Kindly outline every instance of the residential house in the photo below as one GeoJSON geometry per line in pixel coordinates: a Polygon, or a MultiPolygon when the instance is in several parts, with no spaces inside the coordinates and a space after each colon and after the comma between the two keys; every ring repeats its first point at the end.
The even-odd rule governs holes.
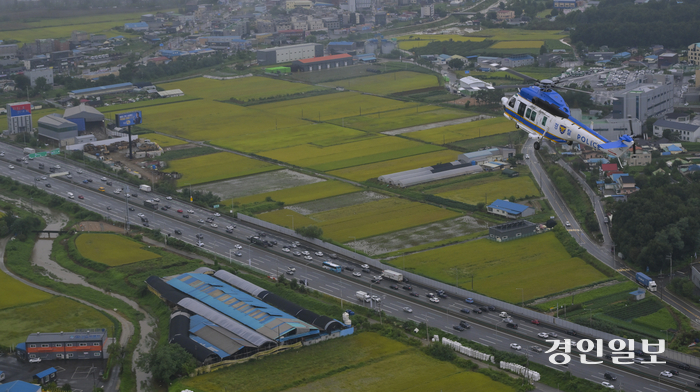
{"type": "Polygon", "coordinates": [[[636,153],[632,153],[627,160],[627,164],[630,166],[645,166],[648,164],[650,164],[652,159],[651,152],[647,151],[642,151],[638,150],[636,153]]]}
{"type": "Polygon", "coordinates": [[[529,216],[534,215],[535,211],[533,207],[511,202],[510,201],[497,199],[491,204],[487,208],[487,212],[497,215],[503,216],[512,219],[516,219],[529,216]]]}
{"type": "Polygon", "coordinates": [[[678,134],[679,140],[685,141],[696,142],[700,136],[700,125],[683,122],[672,121],[664,119],[660,119],[655,122],[653,126],[653,134],[658,137],[662,137],[665,131],[670,131],[678,134]]]}
{"type": "Polygon", "coordinates": [[[497,20],[502,21],[507,21],[511,20],[515,18],[515,12],[511,10],[498,10],[497,13],[497,20]]]}
{"type": "Polygon", "coordinates": [[[610,173],[613,173],[618,172],[618,167],[616,163],[610,163],[608,164],[602,164],[600,169],[601,173],[605,176],[610,176],[610,173]]]}
{"type": "Polygon", "coordinates": [[[628,195],[640,189],[636,187],[635,181],[633,177],[628,175],[623,176],[618,176],[616,183],[616,190],[617,194],[621,194],[628,195]]]}
{"type": "Polygon", "coordinates": [[[700,65],[700,43],[694,43],[690,45],[689,44],[687,54],[688,62],[692,65],[700,65]]]}

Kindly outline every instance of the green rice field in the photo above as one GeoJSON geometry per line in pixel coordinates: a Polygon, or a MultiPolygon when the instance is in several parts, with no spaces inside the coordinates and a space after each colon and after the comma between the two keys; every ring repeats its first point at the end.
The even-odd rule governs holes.
{"type": "Polygon", "coordinates": [[[381,132],[414,126],[444,121],[473,116],[477,113],[462,110],[443,108],[431,105],[424,105],[411,108],[371,114],[359,116],[348,117],[332,120],[329,122],[339,125],[369,132],[381,132]]]}
{"type": "MultiPolygon", "coordinates": [[[[265,201],[268,196],[276,201],[281,201],[288,205],[296,204],[300,203],[359,191],[359,188],[343,182],[330,180],[332,181],[325,181],[269,192],[233,199],[233,203],[246,204],[265,201]]],[[[230,204],[231,200],[226,200],[221,204],[230,204]]]]}
{"type": "Polygon", "coordinates": [[[356,166],[328,172],[329,174],[349,179],[355,181],[363,181],[383,175],[430,166],[440,163],[448,163],[456,160],[460,152],[452,150],[441,150],[423,154],[363,165],[356,166]]]}
{"type": "Polygon", "coordinates": [[[429,192],[441,197],[469,204],[475,205],[481,202],[491,203],[497,199],[507,199],[512,196],[519,200],[525,196],[534,197],[540,197],[540,191],[530,177],[526,175],[522,175],[518,177],[511,178],[498,174],[500,175],[455,183],[441,187],[432,189],[429,192]]]}
{"type": "Polygon", "coordinates": [[[392,265],[403,266],[404,261],[407,270],[452,284],[459,282],[460,287],[471,289],[472,275],[474,280],[474,291],[492,297],[513,303],[519,303],[523,294],[525,300],[544,296],[607,279],[602,273],[578,258],[571,258],[552,232],[500,243],[482,239],[413,254],[387,262],[392,265]],[[523,292],[513,289],[517,287],[524,288],[523,292]]]}
{"type": "Polygon", "coordinates": [[[168,171],[174,171],[182,174],[182,178],[178,179],[178,186],[182,186],[185,184],[198,184],[212,182],[225,179],[232,178],[280,169],[281,167],[276,165],[257,160],[244,157],[236,154],[224,152],[170,161],[168,171]]]}
{"type": "Polygon", "coordinates": [[[144,249],[145,245],[121,236],[113,234],[95,233],[84,233],[76,238],[76,246],[81,255],[93,261],[107,265],[111,267],[134,263],[141,261],[160,258],[162,256],[144,249]]]}
{"type": "Polygon", "coordinates": [[[347,89],[382,95],[388,95],[393,93],[421,89],[431,87],[436,87],[443,86],[436,75],[432,75],[407,71],[395,72],[349,79],[333,82],[333,86],[329,85],[328,87],[341,86],[347,89]]]}
{"type": "Polygon", "coordinates": [[[476,138],[510,132],[515,129],[514,123],[503,117],[497,117],[489,119],[476,121],[460,124],[452,125],[413,132],[403,134],[403,136],[435,144],[446,144],[468,139],[476,138]]]}
{"type": "Polygon", "coordinates": [[[26,285],[6,274],[2,271],[0,271],[0,286],[4,295],[0,295],[0,310],[17,307],[50,299],[52,295],[26,285]]]}
{"type": "Polygon", "coordinates": [[[242,78],[226,80],[218,80],[200,77],[162,84],[158,86],[166,90],[175,89],[181,89],[186,95],[211,100],[224,101],[234,98],[240,101],[247,101],[253,99],[267,98],[273,96],[281,96],[319,90],[324,88],[301,83],[296,83],[264,77],[255,76],[242,78]]]}

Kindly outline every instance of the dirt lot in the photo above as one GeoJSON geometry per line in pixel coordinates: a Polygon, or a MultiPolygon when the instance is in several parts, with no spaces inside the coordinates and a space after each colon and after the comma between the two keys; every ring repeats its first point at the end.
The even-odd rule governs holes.
{"type": "Polygon", "coordinates": [[[193,190],[200,190],[205,192],[210,191],[224,200],[233,198],[237,198],[305,185],[323,181],[323,179],[307,175],[287,169],[254,175],[206,184],[199,186],[193,186],[193,190]]]}
{"type": "Polygon", "coordinates": [[[119,227],[114,225],[102,222],[84,221],[75,225],[74,229],[78,231],[93,232],[109,232],[124,233],[124,228],[119,227]]]}

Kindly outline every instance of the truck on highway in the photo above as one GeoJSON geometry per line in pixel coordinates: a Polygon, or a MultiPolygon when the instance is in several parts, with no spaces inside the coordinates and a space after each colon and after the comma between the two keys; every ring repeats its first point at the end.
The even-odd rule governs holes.
{"type": "Polygon", "coordinates": [[[657,291],[657,286],[655,282],[649,277],[643,273],[641,272],[637,272],[636,275],[636,281],[647,289],[652,292],[657,291]]]}
{"type": "Polygon", "coordinates": [[[139,188],[142,191],[147,192],[151,192],[151,186],[145,185],[140,185],[139,188]]]}
{"type": "Polygon", "coordinates": [[[399,282],[403,282],[403,277],[402,273],[390,270],[383,270],[382,275],[382,277],[399,282]]]}
{"type": "Polygon", "coordinates": [[[24,147],[23,152],[25,155],[34,154],[36,153],[34,148],[25,148],[24,147]]]}
{"type": "Polygon", "coordinates": [[[144,206],[148,208],[151,208],[157,210],[158,208],[158,203],[152,200],[145,200],[144,202],[144,206]]]}
{"type": "Polygon", "coordinates": [[[271,247],[274,245],[272,244],[266,240],[259,238],[261,237],[255,236],[253,236],[249,238],[250,242],[257,245],[265,247],[271,247]]]}
{"type": "Polygon", "coordinates": [[[357,291],[356,294],[356,298],[358,298],[358,300],[366,302],[370,302],[371,298],[369,294],[363,291],[357,291]]]}

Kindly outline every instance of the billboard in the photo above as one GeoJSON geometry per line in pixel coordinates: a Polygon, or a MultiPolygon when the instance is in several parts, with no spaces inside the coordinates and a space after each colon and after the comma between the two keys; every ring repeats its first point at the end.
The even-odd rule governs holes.
{"type": "Polygon", "coordinates": [[[142,111],[135,111],[137,112],[132,112],[117,114],[115,114],[115,121],[118,127],[124,127],[133,125],[137,125],[142,123],[142,111]]]}
{"type": "Polygon", "coordinates": [[[10,109],[10,117],[17,117],[21,116],[30,115],[31,113],[31,104],[27,102],[28,103],[15,104],[11,104],[9,105],[10,109]]]}

